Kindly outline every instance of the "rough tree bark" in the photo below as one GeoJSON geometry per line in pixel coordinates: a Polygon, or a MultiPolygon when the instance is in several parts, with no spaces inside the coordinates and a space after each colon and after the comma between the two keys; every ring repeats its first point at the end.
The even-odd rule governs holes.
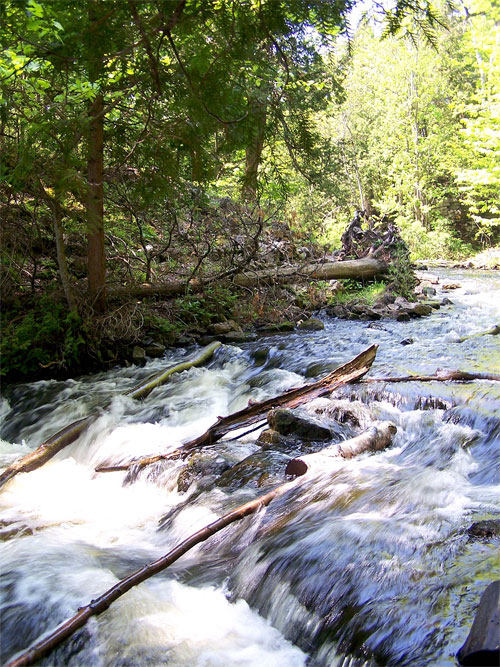
{"type": "Polygon", "coordinates": [[[73,293],[70,275],[68,269],[63,235],[62,214],[61,205],[57,199],[53,199],[52,203],[53,213],[53,223],[55,240],[56,244],[57,260],[61,282],[67,303],[70,311],[77,311],[77,306],[76,301],[73,293]]]}
{"type": "Polygon", "coordinates": [[[95,472],[111,472],[127,470],[133,466],[144,467],[162,460],[170,460],[184,455],[193,449],[210,445],[216,442],[229,432],[246,427],[260,420],[262,415],[275,408],[280,407],[293,408],[315,398],[330,393],[340,385],[357,380],[367,373],[374,361],[378,345],[372,345],[354,358],[315,383],[292,389],[278,396],[249,406],[226,417],[221,417],[206,431],[198,437],[167,453],[142,458],[122,465],[110,466],[99,466],[95,472]]]}
{"type": "MultiPolygon", "coordinates": [[[[193,547],[202,542],[229,525],[240,520],[266,506],[277,497],[303,483],[305,477],[301,476],[296,479],[280,485],[268,493],[240,506],[193,534],[162,557],[142,567],[119,582],[88,604],[80,608],[75,615],[60,625],[55,630],[16,659],[8,663],[5,667],[25,667],[33,664],[48,654],[78,629],[84,626],[90,617],[98,615],[107,610],[112,603],[132,588],[167,568],[193,547]]],[[[381,449],[382,438],[375,437],[378,443],[375,448],[373,434],[369,435],[362,434],[352,441],[345,441],[342,446],[353,455],[369,450],[381,449]]],[[[393,434],[396,428],[388,423],[379,427],[393,434]]],[[[384,446],[388,446],[391,440],[390,436],[383,439],[384,446]]]]}
{"type": "MultiPolygon", "coordinates": [[[[89,296],[93,307],[98,311],[104,311],[106,303],[105,247],[104,242],[104,207],[103,202],[104,162],[104,120],[105,112],[103,95],[100,89],[89,105],[88,114],[89,126],[88,131],[87,182],[87,202],[86,206],[87,220],[87,259],[89,296]]],[[[103,38],[100,26],[102,19],[99,11],[99,7],[95,0],[91,0],[88,4],[88,18],[92,39],[89,48],[89,78],[94,83],[98,82],[102,68],[102,60],[103,38]]]]}
{"type": "MultiPolygon", "coordinates": [[[[16,461],[0,474],[0,488],[16,475],[21,472],[29,472],[42,466],[62,449],[75,441],[97,417],[94,413],[87,417],[74,422],[53,435],[32,452],[16,461]]],[[[174,365],[154,375],[128,392],[127,395],[135,399],[143,399],[156,387],[163,385],[174,373],[181,372],[194,366],[199,366],[210,358],[221,343],[216,341],[201,349],[197,355],[183,362],[174,365]]]]}

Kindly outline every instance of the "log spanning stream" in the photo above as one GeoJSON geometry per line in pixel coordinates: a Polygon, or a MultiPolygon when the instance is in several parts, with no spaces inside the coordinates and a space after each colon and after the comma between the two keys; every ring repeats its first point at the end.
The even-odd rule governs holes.
{"type": "MultiPolygon", "coordinates": [[[[282,667],[335,665],[344,667],[456,665],[455,654],[466,638],[483,591],[498,575],[498,538],[470,539],[466,528],[479,519],[500,518],[499,454],[500,438],[500,383],[483,380],[465,383],[429,382],[350,384],[337,389],[333,397],[350,418],[335,420],[333,412],[321,416],[335,443],[353,437],[372,421],[390,421],[398,428],[391,448],[340,461],[275,498],[268,506],[197,545],[167,569],[129,591],[39,662],[45,665],[124,667],[167,665],[282,667]]],[[[268,337],[239,347],[223,345],[206,365],[177,374],[140,402],[123,394],[166,364],[183,361],[193,350],[176,350],[142,368],[129,368],[63,382],[49,381],[3,387],[0,467],[6,467],[67,424],[109,404],[82,435],[41,468],[15,476],[0,492],[0,662],[6,663],[124,577],[162,556],[191,534],[226,513],[285,482],[286,462],[325,446],[305,441],[261,447],[256,441],[260,431],[233,434],[184,458],[161,462],[139,469],[98,474],[94,469],[172,450],[203,433],[219,417],[319,378],[373,344],[380,346],[370,376],[431,375],[439,368],[500,374],[500,337],[488,335],[459,342],[465,336],[489,329],[500,321],[500,278],[499,273],[446,271],[445,278],[463,285],[448,295],[454,303],[411,323],[325,320],[325,330],[268,337]]]]}

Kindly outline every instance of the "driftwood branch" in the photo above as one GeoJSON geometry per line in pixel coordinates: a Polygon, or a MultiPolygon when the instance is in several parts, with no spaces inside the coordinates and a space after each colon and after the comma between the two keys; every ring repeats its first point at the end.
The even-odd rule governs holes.
{"type": "Polygon", "coordinates": [[[461,337],[459,341],[460,343],[468,340],[487,335],[500,335],[500,325],[496,325],[491,328],[485,331],[461,337]]]}
{"type": "MultiPolygon", "coordinates": [[[[132,588],[167,568],[193,547],[202,542],[229,525],[251,514],[268,505],[272,500],[304,482],[303,473],[292,473],[302,476],[280,485],[271,491],[238,507],[190,536],[165,555],[141,568],[118,582],[104,593],[79,609],[75,615],[61,624],[51,633],[4,667],[24,667],[33,664],[48,654],[78,629],[84,626],[90,617],[98,615],[107,610],[112,603],[132,588]]],[[[373,429],[366,434],[362,434],[356,438],[341,443],[344,459],[368,450],[376,450],[388,445],[396,428],[388,423],[382,423],[373,434],[373,429]]],[[[303,461],[315,456],[320,456],[322,452],[303,457],[303,461]]],[[[325,459],[331,458],[331,454],[326,454],[325,459]]],[[[333,448],[327,448],[324,453],[333,448]]]]}
{"type": "MultiPolygon", "coordinates": [[[[42,466],[56,454],[77,439],[97,417],[96,413],[74,422],[53,435],[36,449],[15,462],[0,474],[0,488],[16,475],[21,472],[29,472],[42,466]]],[[[203,363],[209,359],[222,343],[216,341],[201,349],[193,358],[174,365],[154,375],[144,382],[129,391],[127,395],[135,399],[145,398],[155,387],[162,385],[174,374],[203,363]]]]}
{"type": "Polygon", "coordinates": [[[385,377],[374,377],[361,379],[360,382],[366,383],[385,382],[389,383],[415,381],[423,382],[434,381],[463,381],[465,382],[477,380],[481,380],[500,381],[500,374],[482,373],[473,373],[457,370],[444,370],[438,369],[434,375],[422,376],[415,375],[407,376],[385,377]]]}
{"type": "Polygon", "coordinates": [[[122,465],[97,467],[95,472],[111,472],[127,470],[133,466],[139,469],[162,460],[169,460],[178,458],[193,449],[214,444],[228,433],[237,429],[248,426],[260,420],[262,415],[272,409],[279,407],[293,408],[315,398],[330,393],[340,385],[358,380],[368,372],[375,358],[378,345],[372,345],[355,358],[335,370],[317,382],[290,390],[276,397],[260,402],[251,405],[226,417],[221,417],[204,433],[198,437],[167,453],[141,458],[122,465]]]}
{"type": "Polygon", "coordinates": [[[318,452],[291,459],[288,463],[285,470],[286,474],[297,476],[301,476],[309,472],[324,471],[328,466],[332,459],[349,459],[366,451],[379,451],[387,447],[392,442],[392,437],[397,431],[396,426],[389,422],[383,422],[356,437],[323,449],[318,452]]]}

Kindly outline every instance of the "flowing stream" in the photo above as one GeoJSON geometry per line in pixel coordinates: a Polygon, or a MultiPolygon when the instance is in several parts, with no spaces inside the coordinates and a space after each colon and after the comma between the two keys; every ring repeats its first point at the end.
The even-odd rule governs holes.
{"type": "MultiPolygon", "coordinates": [[[[399,429],[391,448],[343,462],[273,501],[266,509],[224,529],[189,552],[168,569],[128,592],[50,655],[40,664],[114,667],[168,665],[284,667],[334,665],[345,667],[455,665],[455,653],[465,640],[483,590],[490,581],[498,578],[498,539],[471,540],[465,530],[476,520],[500,517],[499,459],[500,429],[500,383],[477,381],[470,383],[420,383],[353,385],[340,389],[335,396],[359,415],[359,425],[329,421],[337,440],[353,437],[369,419],[391,419],[399,429]]],[[[258,431],[237,438],[233,435],[185,461],[163,462],[135,472],[94,473],[96,465],[121,463],[143,455],[165,452],[204,432],[218,417],[245,407],[250,399],[261,400],[321,376],[376,342],[380,346],[371,375],[429,374],[440,368],[500,373],[500,336],[482,336],[458,343],[460,336],[482,331],[500,322],[500,277],[499,273],[440,271],[440,275],[463,285],[448,295],[454,303],[413,322],[350,322],[324,318],[325,330],[268,337],[238,347],[223,345],[206,366],[181,373],[140,403],[122,395],[150,374],[191,354],[192,350],[176,350],[142,368],[133,367],[66,381],[45,381],[3,388],[0,466],[7,466],[65,425],[101,406],[99,418],[78,440],[37,471],[16,476],[0,493],[0,593],[1,661],[6,662],[123,577],[172,549],[177,543],[216,518],[284,481],[286,460],[313,447],[299,442],[294,449],[263,449],[256,444],[258,431]]]]}

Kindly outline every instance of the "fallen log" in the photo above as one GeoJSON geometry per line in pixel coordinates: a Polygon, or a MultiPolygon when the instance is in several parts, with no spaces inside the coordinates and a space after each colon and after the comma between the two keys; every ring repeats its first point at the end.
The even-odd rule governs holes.
{"type": "MultiPolygon", "coordinates": [[[[87,417],[73,422],[53,435],[36,449],[13,463],[0,474],[0,488],[16,475],[21,472],[29,472],[42,466],[65,447],[73,443],[97,418],[97,414],[92,414],[87,417]]],[[[162,385],[174,374],[203,363],[209,359],[222,343],[215,341],[203,348],[200,352],[190,359],[170,367],[153,375],[144,382],[135,387],[126,394],[134,399],[143,399],[156,387],[162,385]]]]}
{"type": "MultiPolygon", "coordinates": [[[[355,279],[368,278],[383,274],[387,271],[387,263],[374,258],[364,258],[362,259],[350,260],[317,264],[295,265],[270,269],[243,272],[235,274],[228,283],[240,287],[254,287],[261,283],[270,281],[274,284],[285,284],[307,280],[326,280],[351,278],[355,279]]],[[[108,287],[108,294],[113,297],[130,296],[141,298],[156,296],[173,297],[185,294],[187,290],[195,293],[201,291],[213,282],[214,278],[208,278],[204,280],[194,279],[190,281],[178,280],[160,284],[108,287]]]]}
{"type": "Polygon", "coordinates": [[[468,340],[487,335],[500,335],[500,325],[496,325],[491,328],[485,331],[461,337],[458,342],[462,343],[468,340]]]}
{"type": "Polygon", "coordinates": [[[169,460],[181,457],[192,449],[211,445],[230,432],[250,425],[261,419],[261,415],[274,408],[281,407],[293,408],[315,398],[319,397],[331,392],[340,385],[356,381],[368,372],[375,358],[378,345],[372,345],[350,361],[335,370],[315,383],[292,389],[276,397],[250,405],[245,408],[226,417],[221,417],[206,431],[198,437],[183,444],[179,447],[169,452],[138,459],[125,464],[113,466],[100,466],[96,468],[96,472],[111,472],[127,470],[133,466],[144,467],[162,460],[169,460]]]}
{"type": "Polygon", "coordinates": [[[433,381],[463,381],[465,382],[477,380],[483,380],[500,381],[500,374],[482,373],[473,373],[457,370],[445,370],[437,369],[436,374],[432,375],[424,376],[413,375],[409,376],[379,377],[364,378],[359,381],[365,383],[385,382],[390,383],[414,381],[424,382],[433,381]]]}
{"type": "Polygon", "coordinates": [[[287,475],[301,476],[309,472],[325,470],[331,460],[336,458],[349,459],[354,457],[365,451],[379,451],[387,447],[392,442],[392,437],[397,431],[396,426],[389,422],[383,422],[356,437],[323,449],[318,452],[291,459],[288,463],[285,471],[287,475]]]}
{"type": "Polygon", "coordinates": [[[143,399],[155,388],[164,384],[174,373],[179,373],[192,367],[198,366],[207,361],[212,357],[216,349],[220,347],[222,343],[218,341],[214,341],[200,350],[200,352],[193,357],[187,360],[171,366],[166,369],[155,374],[147,380],[125,394],[134,399],[143,399]]]}
{"type": "MultiPolygon", "coordinates": [[[[96,616],[107,610],[112,603],[132,588],[167,568],[193,547],[202,542],[229,525],[240,520],[266,506],[275,498],[300,485],[304,480],[302,476],[279,485],[271,491],[240,506],[191,535],[162,557],[140,568],[130,575],[121,580],[101,595],[79,609],[75,615],[58,626],[55,630],[4,667],[25,667],[33,664],[47,655],[78,629],[84,626],[89,618],[96,616]]],[[[342,445],[352,456],[372,448],[376,438],[362,434],[351,441],[345,441],[342,445]]],[[[395,433],[395,427],[387,422],[379,427],[382,432],[395,433]]],[[[390,442],[390,436],[384,440],[386,447],[390,442]]]]}

